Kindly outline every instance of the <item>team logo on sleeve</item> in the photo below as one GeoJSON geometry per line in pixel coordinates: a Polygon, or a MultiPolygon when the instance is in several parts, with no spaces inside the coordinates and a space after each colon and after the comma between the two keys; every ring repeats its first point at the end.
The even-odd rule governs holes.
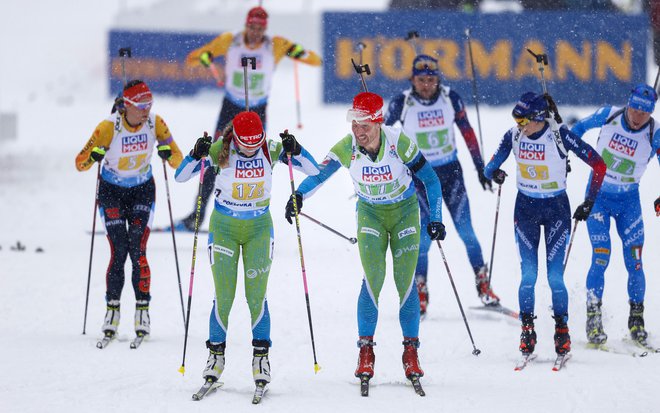
{"type": "Polygon", "coordinates": [[[614,133],[610,140],[608,146],[612,149],[618,152],[622,153],[631,157],[634,156],[636,150],[638,145],[638,142],[630,138],[614,133]]]}
{"type": "Polygon", "coordinates": [[[418,125],[421,128],[436,127],[445,125],[444,116],[442,110],[436,109],[437,110],[421,111],[417,113],[418,125]]]}
{"type": "Polygon", "coordinates": [[[362,168],[362,180],[365,182],[375,183],[393,181],[393,175],[389,165],[385,165],[380,167],[370,166],[366,166],[362,168]]]}
{"type": "Polygon", "coordinates": [[[519,158],[529,160],[545,160],[545,144],[522,141],[519,148],[519,158]]]}
{"type": "Polygon", "coordinates": [[[265,173],[264,168],[263,159],[255,159],[246,161],[242,160],[237,160],[236,163],[235,178],[259,178],[263,177],[265,173]]]}
{"type": "Polygon", "coordinates": [[[122,137],[122,153],[136,152],[143,151],[147,150],[148,145],[148,141],[147,134],[138,134],[140,135],[126,136],[122,137]]]}

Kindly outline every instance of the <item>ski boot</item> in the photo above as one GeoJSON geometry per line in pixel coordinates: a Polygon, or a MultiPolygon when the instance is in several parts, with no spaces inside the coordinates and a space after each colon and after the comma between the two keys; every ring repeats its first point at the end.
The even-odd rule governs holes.
{"type": "Polygon", "coordinates": [[[103,324],[102,329],[106,337],[111,337],[115,335],[117,331],[120,319],[120,300],[110,300],[107,302],[106,313],[103,324]]]}
{"type": "Polygon", "coordinates": [[[554,316],[555,324],[555,332],[554,336],[555,350],[558,355],[564,355],[571,351],[571,344],[569,332],[569,329],[566,323],[567,315],[561,315],[559,316],[554,316]]]}
{"type": "Polygon", "coordinates": [[[424,279],[420,277],[416,279],[418,295],[419,295],[420,307],[420,316],[425,316],[427,309],[429,301],[429,297],[428,288],[424,279]]]}
{"type": "Polygon", "coordinates": [[[359,355],[357,367],[355,372],[355,376],[361,378],[363,377],[372,378],[374,375],[375,353],[374,355],[373,347],[377,344],[373,342],[373,336],[361,336],[358,341],[357,344],[359,348],[359,355]]]}
{"type": "Polygon", "coordinates": [[[521,325],[522,330],[520,338],[520,344],[519,349],[523,355],[529,355],[534,352],[535,346],[537,339],[536,333],[534,329],[534,322],[535,316],[531,314],[527,314],[521,313],[522,327],[521,325]]]}
{"type": "Polygon", "coordinates": [[[601,312],[602,301],[598,301],[592,302],[587,304],[587,312],[586,331],[588,342],[591,344],[601,345],[606,343],[608,337],[603,328],[602,319],[602,310],[601,312]]]}
{"type": "Polygon", "coordinates": [[[484,305],[489,306],[495,306],[499,305],[500,300],[498,296],[494,293],[490,284],[489,276],[488,272],[488,268],[485,264],[475,272],[475,283],[478,295],[484,305]]]}
{"type": "Polygon", "coordinates": [[[136,300],[135,323],[135,329],[136,335],[141,336],[145,336],[150,334],[150,325],[149,306],[149,302],[146,300],[136,300]]]}
{"type": "Polygon", "coordinates": [[[224,369],[225,363],[225,350],[226,344],[225,342],[213,344],[208,339],[205,344],[209,350],[209,355],[206,366],[202,375],[205,380],[209,380],[216,382],[220,377],[224,369]]]}
{"type": "Polygon", "coordinates": [[[404,337],[404,341],[401,343],[405,346],[403,351],[402,360],[406,378],[410,379],[414,377],[423,377],[424,373],[420,366],[418,358],[418,354],[417,350],[420,344],[418,337],[404,337]]]}
{"type": "Polygon", "coordinates": [[[269,357],[268,359],[270,342],[267,340],[253,340],[252,343],[254,348],[253,351],[252,370],[255,383],[261,383],[265,384],[270,383],[271,379],[269,357]]]}
{"type": "Polygon", "coordinates": [[[630,313],[628,321],[628,327],[630,331],[631,338],[635,341],[639,343],[645,343],[648,336],[648,334],[644,326],[644,320],[643,316],[644,308],[643,302],[637,303],[630,302],[630,313]]]}

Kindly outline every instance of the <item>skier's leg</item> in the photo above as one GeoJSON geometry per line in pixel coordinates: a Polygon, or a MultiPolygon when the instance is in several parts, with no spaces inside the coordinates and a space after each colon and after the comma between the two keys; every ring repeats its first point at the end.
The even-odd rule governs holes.
{"type": "Polygon", "coordinates": [[[240,246],[237,240],[234,224],[235,219],[223,215],[214,211],[211,216],[210,223],[210,230],[208,242],[208,249],[215,289],[215,300],[210,319],[209,332],[209,341],[215,344],[225,342],[228,326],[228,319],[235,296],[237,277],[237,270],[240,251],[240,246]]]}
{"type": "Polygon", "coordinates": [[[148,263],[146,254],[147,246],[155,205],[155,184],[153,178],[145,183],[131,189],[130,194],[130,202],[128,206],[130,210],[127,217],[128,223],[129,251],[132,263],[132,282],[136,300],[142,304],[147,305],[151,298],[150,293],[150,268],[148,263]]]}
{"type": "Polygon", "coordinates": [[[551,290],[554,315],[556,320],[561,319],[562,325],[566,323],[568,318],[568,293],[564,282],[563,265],[567,247],[570,237],[571,213],[567,195],[563,194],[553,198],[545,200],[546,208],[543,209],[544,218],[543,223],[545,236],[546,252],[546,262],[548,278],[548,283],[551,290]]]}
{"type": "Polygon", "coordinates": [[[127,227],[122,205],[122,193],[123,188],[111,184],[101,179],[99,185],[99,212],[107,233],[107,237],[110,247],[110,263],[107,270],[106,277],[106,302],[120,300],[125,278],[124,268],[128,254],[129,244],[127,227]]]}
{"type": "Polygon", "coordinates": [[[644,226],[638,191],[635,192],[627,195],[626,200],[621,202],[622,206],[615,217],[617,231],[622,241],[624,262],[628,273],[628,281],[627,286],[630,303],[644,303],[646,282],[642,262],[642,252],[645,239],[644,226]]]}
{"type": "Polygon", "coordinates": [[[245,271],[244,279],[245,287],[245,295],[251,315],[251,320],[253,340],[258,340],[268,342],[268,348],[271,344],[270,335],[270,317],[267,302],[267,285],[272,262],[274,241],[272,220],[269,212],[259,217],[248,220],[241,220],[244,226],[249,226],[243,233],[245,238],[240,240],[242,244],[243,267],[245,271]]]}
{"type": "Polygon", "coordinates": [[[415,265],[420,237],[420,232],[417,202],[403,201],[399,212],[397,212],[398,217],[393,219],[396,223],[390,228],[390,247],[393,259],[393,274],[396,287],[398,292],[400,305],[399,316],[400,323],[404,337],[414,338],[418,337],[420,314],[420,304],[413,274],[415,265]]]}
{"type": "Polygon", "coordinates": [[[521,281],[519,289],[519,304],[521,313],[533,315],[535,303],[535,285],[538,273],[538,247],[540,239],[540,228],[539,215],[544,212],[535,210],[535,200],[519,193],[516,200],[514,215],[514,225],[515,237],[518,249],[521,266],[521,281]]]}
{"type": "Polygon", "coordinates": [[[364,273],[364,278],[358,300],[358,324],[359,336],[374,336],[378,317],[378,298],[384,282],[386,270],[386,254],[388,242],[388,234],[382,223],[382,218],[373,207],[366,203],[358,201],[357,218],[358,227],[357,234],[360,257],[364,273]]]}
{"type": "Polygon", "coordinates": [[[479,272],[484,265],[484,261],[481,248],[472,225],[469,201],[465,187],[462,169],[460,163],[456,161],[442,167],[440,169],[436,168],[438,175],[442,177],[442,184],[443,200],[447,206],[457,231],[466,248],[469,260],[475,274],[479,272]]]}
{"type": "Polygon", "coordinates": [[[600,194],[596,201],[586,222],[592,249],[592,258],[590,267],[586,278],[587,300],[587,305],[602,302],[604,287],[604,280],[605,272],[610,262],[611,250],[610,228],[611,206],[603,194],[600,194]]]}

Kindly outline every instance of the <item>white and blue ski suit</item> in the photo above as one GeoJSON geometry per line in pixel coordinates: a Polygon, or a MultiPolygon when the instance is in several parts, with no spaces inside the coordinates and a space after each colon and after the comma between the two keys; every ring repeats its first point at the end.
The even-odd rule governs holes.
{"type": "Polygon", "coordinates": [[[491,179],[494,173],[513,151],[517,165],[517,182],[518,192],[514,213],[514,223],[515,237],[520,255],[522,276],[519,291],[520,314],[534,315],[535,301],[535,285],[538,273],[538,247],[540,239],[541,226],[544,227],[548,281],[552,294],[552,302],[555,318],[568,319],[568,295],[563,278],[563,265],[567,246],[570,236],[571,215],[569,201],[566,192],[566,162],[567,150],[573,151],[577,156],[594,169],[586,199],[594,200],[602,183],[605,167],[601,158],[592,147],[585,143],[566,128],[562,128],[554,132],[546,121],[543,129],[529,136],[522,134],[517,127],[510,129],[504,136],[496,152],[490,162],[486,165],[484,173],[487,178],[491,179]]]}
{"type": "Polygon", "coordinates": [[[606,176],[599,195],[587,221],[587,225],[592,246],[592,260],[586,282],[588,302],[601,302],[604,288],[604,274],[610,260],[611,251],[610,224],[611,217],[615,220],[617,231],[622,242],[624,262],[628,273],[628,294],[631,303],[643,303],[645,293],[645,277],[642,264],[642,250],[644,242],[644,228],[640,203],[639,182],[654,154],[660,163],[660,140],[659,125],[651,118],[648,123],[638,130],[632,130],[626,119],[625,108],[606,106],[574,125],[572,132],[581,137],[588,129],[600,128],[597,146],[597,150],[607,165],[606,176]]]}

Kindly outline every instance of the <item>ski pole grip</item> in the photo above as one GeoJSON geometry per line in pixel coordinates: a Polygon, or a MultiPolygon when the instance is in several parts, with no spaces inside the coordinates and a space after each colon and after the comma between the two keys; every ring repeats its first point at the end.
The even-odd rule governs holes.
{"type": "Polygon", "coordinates": [[[256,57],[242,57],[241,60],[241,64],[244,68],[248,66],[248,64],[251,66],[252,70],[256,70],[256,57]]]}
{"type": "Polygon", "coordinates": [[[132,56],[131,48],[129,47],[123,47],[119,49],[119,56],[122,57],[126,57],[131,58],[132,56]]]}

